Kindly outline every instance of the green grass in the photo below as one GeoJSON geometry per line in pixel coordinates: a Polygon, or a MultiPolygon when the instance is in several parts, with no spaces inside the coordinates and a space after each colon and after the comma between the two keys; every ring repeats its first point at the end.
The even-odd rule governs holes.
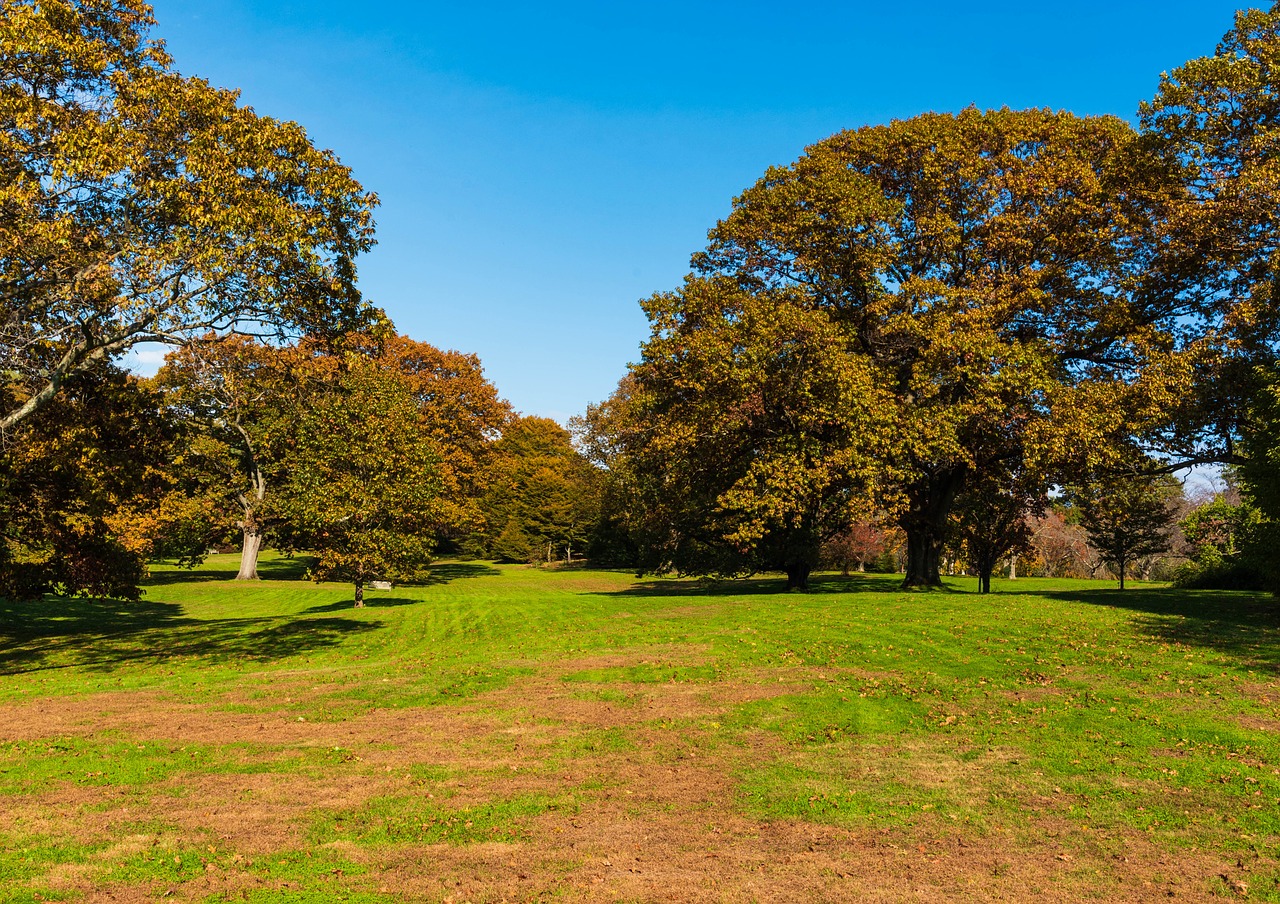
{"type": "Polygon", "coordinates": [[[379,858],[409,845],[531,844],[531,826],[586,810],[620,788],[608,762],[695,755],[722,764],[737,791],[725,805],[756,821],[798,820],[862,831],[930,831],[940,823],[980,837],[999,832],[1032,845],[1045,817],[1071,828],[1061,839],[1083,858],[1101,842],[1139,835],[1174,858],[1190,853],[1250,864],[1250,897],[1280,901],[1280,607],[1269,597],[1140,586],[1121,592],[1102,582],[1020,579],[979,597],[973,579],[956,579],[946,592],[903,593],[894,577],[818,578],[812,593],[785,593],[778,579],[725,583],[636,580],[626,573],[443,563],[426,584],[368,593],[365,610],[350,609],[350,587],[299,581],[305,562],[265,557],[261,583],[236,584],[232,557],[215,557],[195,572],[160,567],[138,603],[59,599],[0,604],[0,703],[12,711],[74,704],[91,719],[98,701],[179,707],[208,719],[264,720],[262,738],[222,743],[133,736],[127,727],[81,725],[17,737],[0,732],[0,800],[14,814],[0,824],[0,902],[77,897],[67,870],[107,885],[189,889],[213,870],[242,875],[244,887],[211,893],[208,900],[320,900],[339,889],[352,900],[382,900],[379,858]],[[320,787],[334,775],[372,783],[361,803],[304,807],[292,843],[256,860],[164,819],[165,802],[196,794],[201,780],[292,775],[320,787]],[[375,714],[400,711],[514,726],[458,742],[479,770],[397,759],[396,741],[360,747],[281,733],[280,724],[311,721],[338,731],[375,714]],[[618,712],[616,726],[545,720],[516,740],[513,701],[535,679],[558,686],[565,699],[618,712]],[[40,811],[42,794],[80,801],[61,817],[71,829],[111,815],[103,841],[60,837],[40,811]],[[646,696],[671,691],[706,703],[698,713],[644,716],[646,696]],[[519,791],[486,793],[520,756],[542,784],[519,791]],[[111,849],[117,838],[142,834],[155,843],[145,851],[111,849]],[[756,690],[723,707],[715,702],[729,688],[756,690]],[[405,787],[374,786],[404,773],[405,787]]]}

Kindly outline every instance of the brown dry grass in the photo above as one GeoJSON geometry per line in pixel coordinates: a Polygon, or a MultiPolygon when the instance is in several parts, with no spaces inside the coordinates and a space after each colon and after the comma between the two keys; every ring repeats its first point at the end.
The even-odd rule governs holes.
{"type": "MultiPolygon", "coordinates": [[[[378,710],[341,722],[301,722],[281,708],[236,713],[180,702],[155,693],[107,693],[0,707],[0,737],[13,741],[113,732],[141,741],[250,745],[263,760],[292,750],[342,747],[353,759],[316,775],[181,773],[152,789],[148,804],[173,828],[171,836],[134,833],[140,801],[124,789],[66,783],[20,801],[0,818],[0,824],[32,833],[112,843],[90,864],[55,869],[43,883],[91,901],[202,900],[215,893],[233,898],[257,889],[289,892],[247,868],[255,858],[326,844],[369,870],[357,885],[408,901],[598,901],[983,901],[1210,900],[1209,880],[1232,867],[1208,856],[1170,856],[1136,833],[1101,837],[1065,819],[1060,801],[1026,792],[1037,811],[1024,826],[980,829],[931,817],[894,829],[846,829],[796,822],[760,822],[742,814],[733,775],[791,753],[772,735],[749,733],[740,745],[713,744],[697,726],[743,702],[762,699],[823,678],[820,670],[795,670],[784,682],[723,681],[712,684],[609,684],[626,699],[594,699],[583,684],[562,680],[576,671],[640,665],[637,658],[617,655],[562,662],[528,679],[456,705],[378,710]],[[308,838],[317,811],[351,810],[385,794],[430,794],[433,787],[459,806],[530,793],[572,795],[576,805],[529,819],[527,840],[518,843],[406,844],[376,848],[308,838]],[[211,850],[235,852],[233,861],[210,862],[200,877],[172,887],[119,884],[105,888],[94,878],[102,863],[184,838],[207,839],[211,850]],[[564,743],[592,730],[624,732],[628,750],[564,753],[564,743]],[[419,766],[444,767],[450,777],[431,787],[413,776],[419,766]],[[679,732],[660,728],[663,722],[680,722],[679,732]]],[[[917,783],[962,783],[981,793],[987,758],[961,764],[953,757],[918,751],[906,759],[917,783]]],[[[891,769],[897,749],[863,751],[873,761],[850,768],[891,769]]],[[[296,700],[313,691],[301,677],[275,692],[296,700]]],[[[347,881],[335,875],[335,893],[347,881]]]]}

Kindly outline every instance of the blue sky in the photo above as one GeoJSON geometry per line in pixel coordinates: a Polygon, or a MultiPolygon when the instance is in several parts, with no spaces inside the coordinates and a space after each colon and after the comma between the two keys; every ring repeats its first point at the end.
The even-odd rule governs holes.
{"type": "Polygon", "coordinates": [[[678,284],[709,229],[767,166],[792,162],[806,146],[844,128],[962,107],[1040,107],[1132,117],[1139,101],[1153,94],[1159,73],[1213,50],[1239,4],[1214,0],[1147,2],[993,3],[806,3],[795,9],[759,2],[541,3],[462,3],[312,0],[157,0],[158,30],[183,72],[235,89],[260,113],[301,122],[318,145],[332,149],[380,199],[377,248],[360,262],[361,286],[405,334],[437,345],[477,353],[500,392],[522,412],[566,419],[609,394],[649,331],[637,300],[678,284]]]}

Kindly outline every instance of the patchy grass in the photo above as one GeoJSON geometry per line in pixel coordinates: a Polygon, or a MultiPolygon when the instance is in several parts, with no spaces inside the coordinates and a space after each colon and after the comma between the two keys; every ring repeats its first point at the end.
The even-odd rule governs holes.
{"type": "Polygon", "coordinates": [[[1280,617],[1273,599],[1252,595],[1023,579],[980,597],[965,578],[945,592],[903,594],[893,578],[820,576],[810,594],[785,593],[779,580],[732,582],[640,581],[619,572],[441,563],[426,584],[367,593],[368,608],[350,609],[349,587],[301,582],[304,562],[266,558],[261,583],[236,584],[233,557],[216,557],[196,572],[159,567],[142,603],[55,599],[0,607],[0,900],[330,901],[561,899],[700,900],[1070,900],[1243,897],[1280,901],[1280,617]]]}

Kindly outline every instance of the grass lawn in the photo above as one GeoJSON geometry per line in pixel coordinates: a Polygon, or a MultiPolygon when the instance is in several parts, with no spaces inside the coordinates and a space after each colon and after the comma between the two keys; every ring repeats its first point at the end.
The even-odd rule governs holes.
{"type": "Polygon", "coordinates": [[[1257,595],[1020,578],[978,597],[973,579],[956,579],[949,592],[901,594],[895,577],[818,577],[813,593],[785,594],[779,579],[724,583],[635,579],[628,573],[440,563],[428,584],[368,593],[368,608],[350,609],[351,587],[299,581],[300,562],[267,558],[259,584],[234,584],[234,557],[215,557],[194,573],[158,568],[140,604],[58,599],[0,606],[0,901],[736,901],[1098,901],[1280,899],[1280,603],[1257,595]]]}

